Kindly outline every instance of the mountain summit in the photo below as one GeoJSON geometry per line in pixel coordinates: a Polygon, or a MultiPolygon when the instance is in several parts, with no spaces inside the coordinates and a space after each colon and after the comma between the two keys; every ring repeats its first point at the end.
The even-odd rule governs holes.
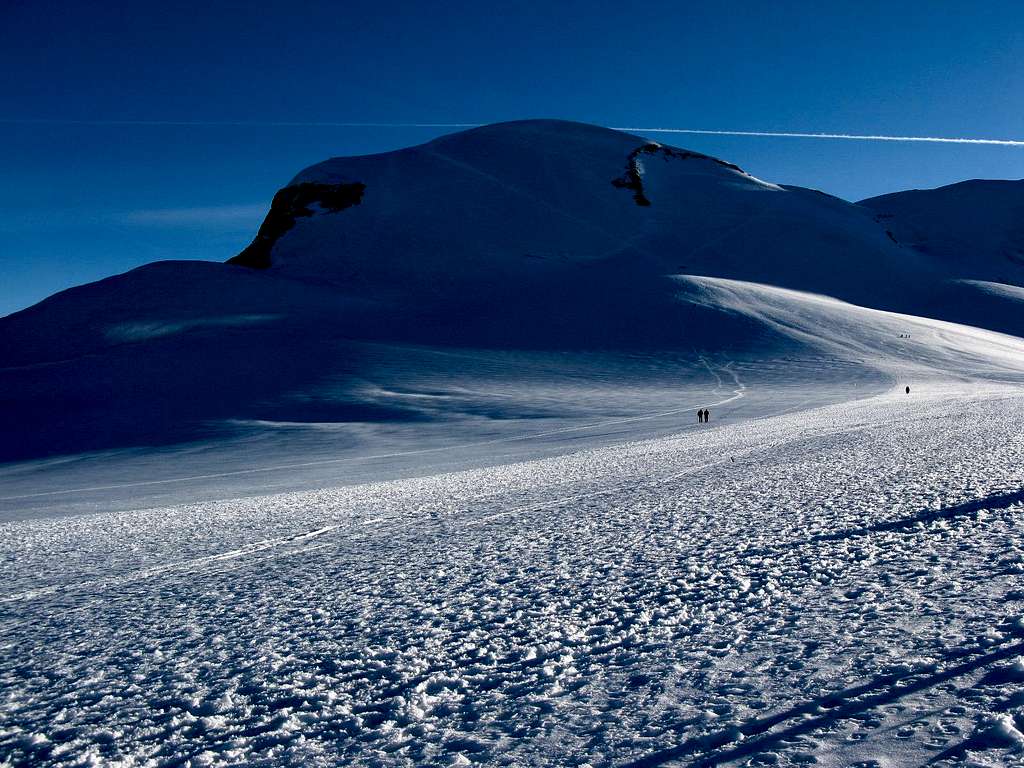
{"type": "MultiPolygon", "coordinates": [[[[869,307],[943,317],[962,289],[954,281],[975,280],[1024,285],[1024,259],[995,269],[982,257],[951,260],[937,251],[920,248],[919,216],[888,215],[881,200],[856,205],[813,190],[764,182],[725,161],[613,130],[566,121],[534,120],[490,125],[449,135],[417,147],[377,155],[332,159],[305,169],[278,193],[255,241],[231,262],[288,277],[331,284],[375,298],[389,297],[424,309],[441,303],[443,315],[470,296],[510,301],[510,294],[541,296],[555,284],[562,300],[574,301],[574,285],[585,283],[584,305],[609,278],[619,291],[623,279],[646,281],[677,273],[750,281],[829,295],[869,307]]],[[[950,227],[943,202],[923,235],[961,249],[968,245],[950,227]]],[[[1016,321],[960,308],[953,319],[1005,331],[1016,331],[1016,321]]],[[[1005,215],[992,230],[1010,240],[999,248],[1024,247],[1024,233],[1005,215]]],[[[988,253],[992,244],[981,238],[974,243],[988,253]]],[[[553,311],[551,307],[525,307],[523,311],[553,311]]],[[[481,307],[465,307],[470,316],[481,307]]]]}
{"type": "Polygon", "coordinates": [[[230,262],[294,277],[384,289],[440,291],[529,278],[556,268],[582,272],[616,264],[646,274],[689,273],[758,281],[864,300],[886,293],[894,278],[909,278],[928,266],[914,254],[901,254],[870,211],[810,190],[775,185],[757,179],[731,163],[612,130],[565,121],[537,120],[491,125],[450,135],[417,147],[373,156],[332,159],[303,170],[278,194],[254,244],[230,262]],[[861,277],[869,270],[881,278],[868,286],[861,277]]]}

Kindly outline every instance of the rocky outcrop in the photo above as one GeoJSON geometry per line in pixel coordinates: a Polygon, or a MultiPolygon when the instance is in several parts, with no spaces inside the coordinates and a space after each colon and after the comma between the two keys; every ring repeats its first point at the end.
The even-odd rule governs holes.
{"type": "Polygon", "coordinates": [[[651,202],[645,195],[642,178],[642,169],[639,161],[642,154],[654,156],[661,156],[664,160],[675,159],[693,159],[710,160],[726,168],[743,173],[742,169],[735,165],[700,153],[677,149],[654,142],[649,142],[633,150],[627,157],[626,170],[622,176],[612,180],[611,184],[617,188],[632,190],[635,204],[642,206],[650,206],[651,202]]]}
{"type": "Polygon", "coordinates": [[[252,243],[236,256],[227,262],[260,270],[271,267],[271,251],[277,240],[293,227],[298,218],[308,217],[318,213],[335,213],[361,203],[365,185],[360,182],[334,184],[318,183],[302,183],[286,187],[278,191],[272,202],[271,208],[252,243]]]}

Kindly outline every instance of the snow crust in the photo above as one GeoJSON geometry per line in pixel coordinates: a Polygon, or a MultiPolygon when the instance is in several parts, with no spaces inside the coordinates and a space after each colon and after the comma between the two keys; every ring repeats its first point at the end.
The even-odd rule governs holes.
{"type": "Polygon", "coordinates": [[[403,765],[448,764],[674,765],[804,764],[841,765],[997,764],[1015,759],[1019,746],[1024,550],[1019,528],[1024,450],[1015,418],[1023,403],[1018,388],[971,385],[900,390],[858,402],[503,467],[351,487],[192,505],[10,523],[0,526],[0,560],[3,564],[0,751],[12,764],[403,765]]]}

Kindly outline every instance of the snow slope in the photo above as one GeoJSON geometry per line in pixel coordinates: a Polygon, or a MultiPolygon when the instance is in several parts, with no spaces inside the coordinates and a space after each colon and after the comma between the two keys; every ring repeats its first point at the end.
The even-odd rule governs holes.
{"type": "Polygon", "coordinates": [[[268,467],[293,467],[320,460],[344,464],[302,482],[337,485],[417,472],[422,449],[450,470],[472,463],[472,451],[452,447],[497,439],[516,445],[500,461],[546,455],[576,444],[655,436],[680,427],[683,410],[716,401],[725,365],[740,366],[758,392],[746,395],[744,417],[849,398],[903,375],[1013,378],[1020,369],[1015,354],[978,348],[973,331],[956,332],[938,359],[934,348],[900,343],[906,319],[871,320],[865,334],[849,319],[852,306],[955,322],[1019,336],[1024,320],[1016,293],[978,288],[993,276],[898,242],[874,210],[816,192],[761,181],[726,162],[607,129],[558,121],[522,121],[463,131],[411,149],[366,157],[336,158],[306,169],[278,194],[254,244],[230,263],[163,262],[61,293],[0,321],[1,506],[7,514],[36,503],[25,499],[95,487],[134,486],[138,475],[170,485],[189,475],[256,475],[272,485],[246,489],[216,480],[217,494],[297,486],[268,467]],[[783,288],[765,306],[763,289],[744,293],[758,311],[737,304],[735,285],[783,288]],[[609,422],[632,424],[626,431],[587,427],[609,422]],[[843,300],[830,305],[808,302],[808,294],[843,300]],[[525,436],[550,433],[572,437],[535,441],[525,436]]]}
{"type": "Polygon", "coordinates": [[[1018,334],[1024,293],[1024,180],[971,180],[934,189],[898,192],[861,201],[860,205],[876,210],[878,219],[900,243],[935,260],[950,277],[945,293],[945,318],[1018,334]]]}
{"type": "Polygon", "coordinates": [[[14,764],[371,765],[572,765],[611,766],[809,764],[830,766],[1001,765],[1020,761],[1024,639],[1022,452],[1019,388],[968,386],[925,387],[908,397],[899,391],[849,404],[522,464],[394,482],[205,504],[5,524],[0,529],[3,592],[0,596],[0,755],[14,764]]]}
{"type": "Polygon", "coordinates": [[[902,242],[917,250],[944,258],[953,267],[972,274],[963,277],[1020,285],[1024,282],[1024,180],[970,180],[930,190],[913,190],[883,195],[861,201],[860,205],[873,209],[881,215],[886,226],[902,242]]]}
{"type": "MultiPolygon", "coordinates": [[[[566,351],[496,350],[337,342],[333,348],[349,362],[358,361],[358,375],[339,376],[316,401],[310,391],[284,419],[231,419],[228,432],[191,440],[187,444],[17,463],[0,468],[0,520],[252,495],[265,489],[290,490],[332,486],[490,465],[693,430],[695,408],[712,406],[716,422],[729,423],[871,395],[895,380],[918,388],[941,382],[1024,382],[1024,339],[960,325],[861,307],[825,297],[770,286],[715,278],[676,277],[676,289],[689,305],[730,321],[728,327],[754,329],[759,347],[734,349],[721,345],[691,349],[566,351]],[[293,417],[302,405],[310,414],[304,422],[293,417]],[[337,416],[358,405],[362,410],[347,418],[337,416]]],[[[241,348],[254,355],[271,338],[256,325],[243,331],[252,343],[241,348]]],[[[324,351],[294,344],[287,354],[322,356],[324,351]]],[[[145,397],[131,416],[136,428],[147,414],[145,397]]],[[[197,389],[205,382],[190,368],[183,374],[197,389]]],[[[88,381],[89,369],[82,367],[79,382],[88,381]]],[[[228,402],[223,408],[241,409],[240,402],[228,402]]],[[[140,365],[137,351],[125,359],[140,365]]]]}

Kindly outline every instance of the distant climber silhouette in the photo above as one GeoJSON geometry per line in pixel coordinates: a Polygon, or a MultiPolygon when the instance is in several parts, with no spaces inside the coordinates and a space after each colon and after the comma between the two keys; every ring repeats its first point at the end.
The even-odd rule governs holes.
{"type": "Polygon", "coordinates": [[[709,410],[708,409],[704,409],[703,413],[704,421],[705,423],[709,422],[710,414],[709,410]]]}
{"type": "Polygon", "coordinates": [[[698,417],[698,421],[699,423],[703,423],[704,419],[704,413],[702,409],[698,409],[697,415],[698,417]]]}
{"type": "Polygon", "coordinates": [[[908,386],[906,386],[906,394],[909,394],[910,392],[910,387],[908,386]]]}

